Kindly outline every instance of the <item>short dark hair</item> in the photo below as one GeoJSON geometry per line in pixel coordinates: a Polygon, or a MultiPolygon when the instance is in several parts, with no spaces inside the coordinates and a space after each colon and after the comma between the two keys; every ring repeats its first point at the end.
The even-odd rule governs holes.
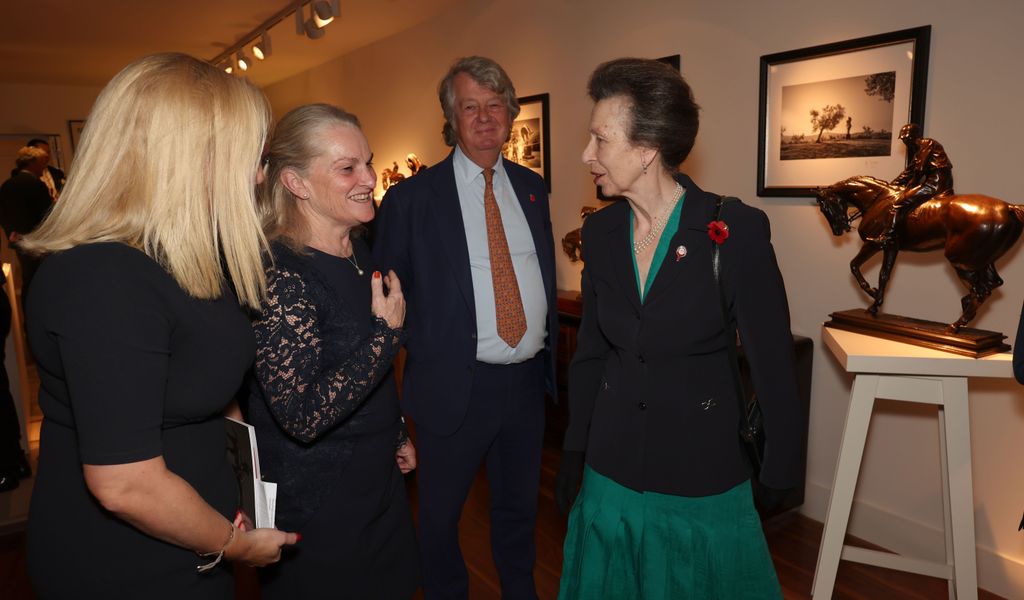
{"type": "Polygon", "coordinates": [[[631,143],[657,149],[660,154],[662,163],[669,171],[675,171],[691,151],[699,128],[699,107],[694,101],[691,89],[679,72],[668,64],[653,59],[621,58],[600,64],[591,75],[588,85],[588,94],[594,102],[614,97],[625,97],[629,102],[631,119],[626,133],[631,143]]]}
{"type": "Polygon", "coordinates": [[[512,81],[500,65],[492,59],[479,56],[471,56],[458,59],[450,68],[438,86],[438,94],[445,119],[443,134],[446,145],[453,147],[457,145],[457,136],[453,125],[455,118],[454,78],[460,73],[465,73],[480,85],[488,88],[503,97],[508,108],[510,125],[519,114],[520,108],[512,81]]]}
{"type": "Polygon", "coordinates": [[[49,142],[45,139],[39,138],[31,138],[26,144],[27,147],[37,147],[43,145],[49,146],[49,142]]]}

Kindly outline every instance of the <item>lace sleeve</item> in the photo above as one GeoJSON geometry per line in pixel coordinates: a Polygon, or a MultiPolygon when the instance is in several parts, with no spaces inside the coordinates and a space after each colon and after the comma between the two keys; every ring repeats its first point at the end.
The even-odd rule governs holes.
{"type": "Polygon", "coordinates": [[[383,319],[375,318],[372,334],[353,345],[352,350],[339,365],[321,365],[324,342],[316,308],[311,298],[308,285],[299,274],[279,268],[269,274],[267,303],[261,315],[254,323],[257,345],[255,374],[264,392],[271,413],[280,426],[290,435],[303,442],[311,442],[352,414],[386,373],[402,342],[402,332],[388,327],[383,319]]]}

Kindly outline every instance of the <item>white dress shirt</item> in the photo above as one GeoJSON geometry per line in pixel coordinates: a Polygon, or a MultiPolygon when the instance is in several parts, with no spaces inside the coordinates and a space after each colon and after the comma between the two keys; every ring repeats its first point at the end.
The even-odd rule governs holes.
{"type": "Polygon", "coordinates": [[[543,349],[546,333],[547,303],[540,266],[530,227],[510,182],[501,157],[494,166],[492,185],[501,216],[527,322],[527,331],[515,349],[511,347],[497,334],[496,315],[484,203],[484,184],[483,169],[472,161],[456,146],[453,159],[454,169],[469,255],[474,294],[477,329],[477,360],[494,364],[509,364],[522,362],[531,358],[543,349]]]}

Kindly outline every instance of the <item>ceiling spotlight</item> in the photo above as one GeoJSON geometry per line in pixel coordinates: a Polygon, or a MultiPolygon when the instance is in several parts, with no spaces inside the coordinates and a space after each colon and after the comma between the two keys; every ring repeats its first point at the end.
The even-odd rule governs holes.
{"type": "Polygon", "coordinates": [[[228,61],[223,61],[220,66],[226,73],[230,74],[233,72],[233,68],[230,62],[228,61]]]}
{"type": "Polygon", "coordinates": [[[315,17],[306,20],[304,24],[304,34],[311,39],[318,39],[324,36],[325,30],[316,24],[315,17]]]}
{"type": "Polygon", "coordinates": [[[312,18],[317,28],[322,28],[333,21],[335,17],[334,9],[327,0],[315,0],[312,4],[312,18]]]}
{"type": "Polygon", "coordinates": [[[259,60],[263,60],[272,53],[271,41],[268,33],[263,32],[260,40],[252,45],[252,53],[255,58],[259,60]]]}
{"type": "Polygon", "coordinates": [[[245,71],[249,68],[249,63],[247,58],[242,51],[238,51],[236,55],[236,62],[238,67],[240,71],[245,71]]]}

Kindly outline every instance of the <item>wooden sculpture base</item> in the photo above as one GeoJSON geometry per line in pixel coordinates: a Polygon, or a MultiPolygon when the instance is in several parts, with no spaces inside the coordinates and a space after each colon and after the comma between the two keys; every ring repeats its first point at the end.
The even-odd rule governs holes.
{"type": "Polygon", "coordinates": [[[831,320],[824,326],[901,342],[970,357],[978,358],[1010,350],[1010,346],[1002,342],[1007,337],[1001,333],[964,327],[955,333],[948,332],[948,324],[883,313],[874,315],[863,309],[851,309],[830,314],[831,320]]]}

